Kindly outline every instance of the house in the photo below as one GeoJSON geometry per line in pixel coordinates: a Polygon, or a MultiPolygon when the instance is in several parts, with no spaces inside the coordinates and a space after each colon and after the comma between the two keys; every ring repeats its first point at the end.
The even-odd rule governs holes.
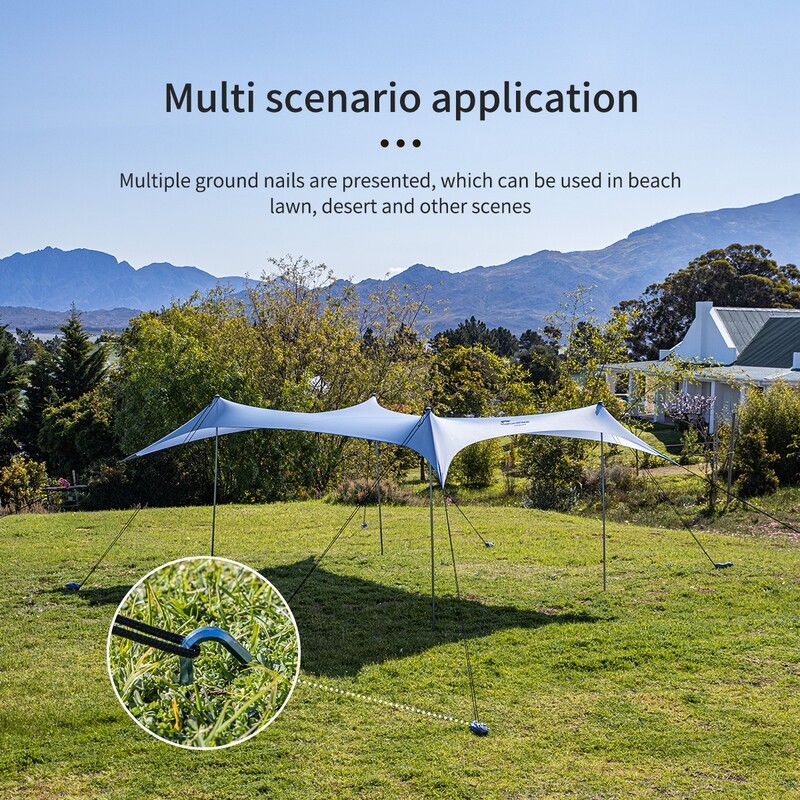
{"type": "Polygon", "coordinates": [[[711,301],[696,302],[695,317],[683,340],[670,349],[660,351],[658,360],[606,365],[606,374],[611,388],[616,387],[621,376],[628,376],[628,400],[643,413],[657,421],[669,421],[664,409],[672,394],[700,395],[716,398],[708,413],[707,421],[712,432],[721,419],[727,419],[751,388],[766,389],[779,380],[800,389],[800,309],[750,308],[715,307],[711,301]]]}

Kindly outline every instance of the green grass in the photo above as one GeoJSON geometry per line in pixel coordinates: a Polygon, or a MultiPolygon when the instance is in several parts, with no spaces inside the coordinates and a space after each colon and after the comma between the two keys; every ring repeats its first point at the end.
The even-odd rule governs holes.
{"type": "Polygon", "coordinates": [[[299,667],[299,645],[297,631],[288,608],[273,587],[263,577],[234,562],[218,558],[196,557],[167,563],[135,585],[120,605],[121,615],[182,637],[206,625],[222,629],[244,647],[251,659],[245,667],[218,643],[204,644],[196,658],[176,662],[175,654],[116,634],[109,637],[108,648],[109,669],[118,697],[138,723],[156,736],[171,743],[198,748],[221,747],[242,741],[265,728],[289,698],[299,667]],[[187,670],[186,681],[175,680],[181,669],[187,670]]]}
{"type": "MultiPolygon", "coordinates": [[[[430,558],[426,508],[384,508],[385,555],[378,552],[376,512],[370,508],[364,530],[358,517],[291,603],[303,644],[301,681],[281,715],[261,734],[233,748],[193,753],[159,742],[134,724],[116,700],[105,666],[106,636],[118,604],[130,587],[155,566],[183,556],[209,553],[210,509],[144,510],[80,593],[63,592],[64,583],[80,579],[130,514],[119,512],[29,515],[0,519],[0,795],[18,798],[385,798],[782,798],[800,795],[800,655],[800,548],[792,537],[780,535],[700,534],[715,560],[736,562],[731,570],[714,570],[686,532],[613,523],[608,526],[608,591],[602,592],[598,521],[519,509],[470,506],[468,516],[495,548],[485,548],[457,512],[450,510],[480,718],[492,728],[488,738],[475,737],[461,724],[335,693],[347,691],[468,721],[472,716],[443,511],[436,512],[437,629],[430,626],[430,558]]],[[[288,598],[347,515],[347,508],[321,502],[219,508],[215,552],[261,571],[288,598]]]]}

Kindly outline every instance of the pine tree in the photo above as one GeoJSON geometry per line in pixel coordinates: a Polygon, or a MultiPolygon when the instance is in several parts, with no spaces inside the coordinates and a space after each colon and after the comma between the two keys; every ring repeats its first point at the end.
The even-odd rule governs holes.
{"type": "Polygon", "coordinates": [[[66,323],[60,327],[63,336],[63,340],[55,356],[54,375],[54,387],[62,403],[76,400],[99,385],[106,373],[106,350],[104,346],[93,346],[82,324],[79,314],[73,306],[66,323]]]}
{"type": "Polygon", "coordinates": [[[42,425],[44,411],[58,401],[53,384],[53,372],[54,368],[53,357],[40,342],[35,345],[33,360],[28,370],[24,404],[18,421],[15,428],[15,432],[26,452],[33,457],[39,459],[43,458],[44,454],[38,444],[38,435],[42,425]]]}
{"type": "Polygon", "coordinates": [[[21,369],[16,360],[14,339],[8,332],[4,326],[0,326],[0,463],[6,463],[7,458],[16,452],[16,446],[12,434],[12,430],[19,412],[19,407],[21,383],[21,369]]]}
{"type": "Polygon", "coordinates": [[[0,326],[0,420],[16,411],[19,402],[21,370],[16,360],[14,339],[8,332],[5,326],[0,326]]]}

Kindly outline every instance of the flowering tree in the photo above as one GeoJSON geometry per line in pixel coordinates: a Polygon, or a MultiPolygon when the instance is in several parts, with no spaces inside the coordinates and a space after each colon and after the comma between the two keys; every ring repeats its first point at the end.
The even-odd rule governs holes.
{"type": "Polygon", "coordinates": [[[676,420],[682,421],[701,432],[708,431],[708,416],[715,403],[715,397],[686,393],[680,393],[673,396],[665,405],[665,412],[671,417],[676,420]]]}
{"type": "Polygon", "coordinates": [[[717,437],[710,432],[709,415],[716,401],[716,397],[679,393],[665,404],[665,410],[673,419],[684,422],[688,428],[684,435],[681,463],[685,463],[683,459],[695,454],[699,448],[705,458],[706,469],[710,479],[709,506],[713,512],[716,501],[716,481],[718,464],[717,453],[717,437]]]}

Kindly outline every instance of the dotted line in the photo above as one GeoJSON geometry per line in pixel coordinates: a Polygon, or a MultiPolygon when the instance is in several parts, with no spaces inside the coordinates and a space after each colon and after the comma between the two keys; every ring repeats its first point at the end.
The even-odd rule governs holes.
{"type": "Polygon", "coordinates": [[[348,697],[399,710],[413,713],[430,718],[454,723],[469,726],[469,722],[449,715],[428,711],[409,705],[396,703],[378,698],[342,689],[310,680],[301,678],[298,682],[303,685],[322,690],[337,695],[348,697]]]}

